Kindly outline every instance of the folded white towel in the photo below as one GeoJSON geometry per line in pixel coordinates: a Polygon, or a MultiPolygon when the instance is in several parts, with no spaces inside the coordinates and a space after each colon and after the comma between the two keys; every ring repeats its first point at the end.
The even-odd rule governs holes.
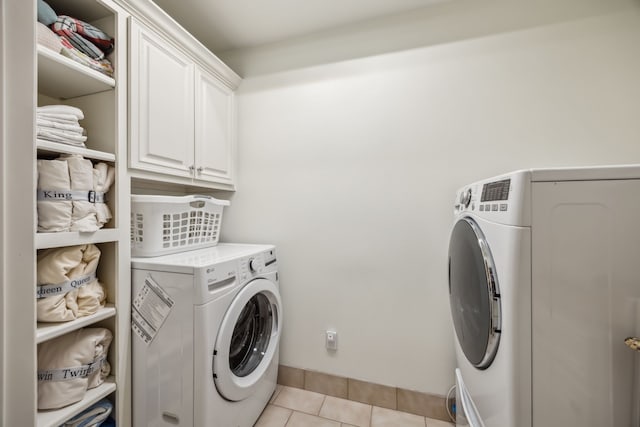
{"type": "Polygon", "coordinates": [[[59,122],[59,121],[44,119],[46,118],[36,117],[36,124],[38,129],[53,130],[57,130],[61,131],[70,132],[74,135],[83,135],[84,129],[78,124],[70,124],[66,122],[59,122]]]}
{"type": "Polygon", "coordinates": [[[61,123],[72,124],[78,125],[79,123],[78,119],[75,115],[69,114],[51,113],[37,112],[36,117],[61,123]]]}
{"type": "Polygon", "coordinates": [[[108,329],[100,328],[86,328],[71,332],[67,334],[42,343],[38,347],[38,410],[61,408],[79,401],[83,399],[87,390],[102,384],[111,370],[106,358],[112,339],[112,334],[108,329]]]}
{"type": "Polygon", "coordinates": [[[84,143],[87,139],[87,137],[83,135],[78,135],[78,134],[61,130],[52,129],[38,128],[37,131],[37,137],[43,139],[50,140],[56,142],[61,142],[76,145],[84,145],[84,143]]]}
{"type": "Polygon", "coordinates": [[[58,114],[71,115],[75,117],[79,120],[84,119],[84,115],[81,109],[72,106],[66,105],[49,105],[37,107],[37,113],[54,114],[58,114]]]}
{"type": "MultiPolygon", "coordinates": [[[[52,194],[51,200],[37,200],[38,226],[38,231],[43,232],[54,232],[69,231],[71,226],[72,210],[72,202],[64,200],[55,199],[55,194],[52,194]]],[[[47,190],[53,192],[56,190],[69,191],[71,188],[67,162],[64,160],[37,160],[38,178],[37,188],[40,190],[47,190]]]]}
{"type": "MultiPolygon", "coordinates": [[[[54,285],[46,287],[53,292],[57,291],[56,286],[63,292],[37,299],[37,320],[41,322],[57,322],[68,321],[93,314],[106,304],[106,292],[103,286],[95,276],[101,254],[99,249],[93,244],[67,247],[46,249],[38,252],[37,259],[37,286],[54,285]],[[65,289],[64,284],[75,281],[72,286],[65,289]]],[[[49,295],[49,291],[40,289],[41,295],[49,295]]]]}
{"type": "MultiPolygon", "coordinates": [[[[69,169],[69,173],[71,185],[71,190],[83,190],[87,192],[94,190],[94,178],[93,165],[91,161],[82,157],[81,155],[63,155],[58,158],[67,161],[69,169]]],[[[72,203],[73,207],[70,231],[90,232],[97,231],[99,227],[96,215],[96,204],[89,201],[74,201],[72,203]]]]}
{"type": "MultiPolygon", "coordinates": [[[[94,190],[97,192],[102,192],[107,193],[114,182],[115,178],[115,169],[102,161],[94,166],[93,175],[94,173],[94,190]]],[[[112,215],[109,206],[105,203],[95,203],[97,219],[101,227],[112,219],[112,215]]]]}

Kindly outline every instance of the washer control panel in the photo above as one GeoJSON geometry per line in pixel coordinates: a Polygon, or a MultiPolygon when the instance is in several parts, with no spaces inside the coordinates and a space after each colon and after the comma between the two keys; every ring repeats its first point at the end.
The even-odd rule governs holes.
{"type": "Polygon", "coordinates": [[[259,275],[266,271],[267,268],[276,262],[275,250],[274,249],[263,252],[240,259],[240,277],[243,281],[254,275],[259,275]]]}

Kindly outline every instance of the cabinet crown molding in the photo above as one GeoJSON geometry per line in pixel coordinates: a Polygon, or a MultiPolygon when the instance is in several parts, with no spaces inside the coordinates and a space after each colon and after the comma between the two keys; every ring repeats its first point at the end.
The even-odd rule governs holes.
{"type": "Polygon", "coordinates": [[[150,0],[114,0],[120,5],[131,15],[148,27],[174,41],[177,47],[193,57],[196,63],[200,66],[216,76],[233,90],[237,89],[242,79],[229,67],[174,19],[158,6],[150,0]]]}

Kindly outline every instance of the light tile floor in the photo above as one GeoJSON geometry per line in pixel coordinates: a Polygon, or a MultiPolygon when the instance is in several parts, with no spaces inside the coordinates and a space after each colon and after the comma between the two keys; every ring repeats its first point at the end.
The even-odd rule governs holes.
{"type": "Polygon", "coordinates": [[[278,385],[275,393],[270,402],[255,425],[255,427],[453,427],[455,424],[420,416],[383,408],[300,389],[278,385]]]}

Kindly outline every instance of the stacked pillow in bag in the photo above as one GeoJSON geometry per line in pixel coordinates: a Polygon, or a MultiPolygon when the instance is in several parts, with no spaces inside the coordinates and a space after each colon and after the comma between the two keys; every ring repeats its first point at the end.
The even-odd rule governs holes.
{"type": "Polygon", "coordinates": [[[46,249],[38,252],[37,259],[37,322],[62,322],[69,321],[96,313],[100,308],[104,307],[106,299],[106,292],[103,286],[99,281],[96,273],[101,253],[97,246],[90,244],[67,247],[46,249]]]}
{"type": "Polygon", "coordinates": [[[57,409],[74,403],[83,399],[87,390],[101,385],[109,374],[111,369],[107,359],[108,350],[112,340],[112,333],[107,328],[83,328],[39,344],[37,352],[38,362],[37,380],[38,384],[38,410],[57,409]]]}

